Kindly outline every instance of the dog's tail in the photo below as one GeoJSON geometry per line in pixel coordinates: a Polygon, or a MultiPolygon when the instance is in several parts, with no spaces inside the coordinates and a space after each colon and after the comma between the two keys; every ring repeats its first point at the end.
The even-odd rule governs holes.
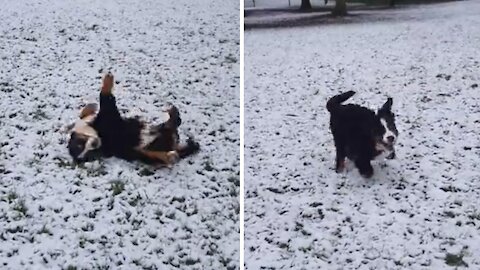
{"type": "Polygon", "coordinates": [[[178,152],[180,158],[184,158],[190,155],[192,155],[196,153],[200,150],[200,146],[198,142],[194,141],[195,140],[191,137],[190,136],[187,140],[185,145],[183,145],[177,149],[177,153],[178,152]]]}
{"type": "Polygon", "coordinates": [[[336,109],[339,105],[354,95],[356,93],[353,91],[349,91],[335,96],[329,99],[326,106],[328,111],[331,112],[336,109]]]}

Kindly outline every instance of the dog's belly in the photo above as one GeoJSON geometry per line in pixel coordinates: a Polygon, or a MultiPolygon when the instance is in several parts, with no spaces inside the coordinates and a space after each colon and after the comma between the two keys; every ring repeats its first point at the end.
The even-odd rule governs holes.
{"type": "MultiPolygon", "coordinates": [[[[145,123],[144,122],[144,126],[140,132],[140,143],[139,147],[144,148],[153,143],[159,136],[160,135],[158,131],[158,125],[153,125],[145,123]]],[[[163,112],[159,114],[158,120],[160,120],[160,123],[164,123],[168,121],[169,119],[169,114],[164,112],[163,112]]]]}
{"type": "Polygon", "coordinates": [[[140,143],[139,147],[142,148],[144,148],[153,142],[158,136],[158,132],[155,132],[154,128],[150,125],[145,125],[145,127],[141,130],[140,135],[140,143]]]}

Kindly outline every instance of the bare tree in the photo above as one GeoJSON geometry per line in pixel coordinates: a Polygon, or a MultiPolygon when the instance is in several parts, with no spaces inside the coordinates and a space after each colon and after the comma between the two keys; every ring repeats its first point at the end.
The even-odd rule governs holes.
{"type": "Polygon", "coordinates": [[[347,15],[346,4],[346,0],[336,0],[336,3],[333,11],[333,15],[338,16],[343,16],[347,15]]]}
{"type": "Polygon", "coordinates": [[[301,5],[300,9],[303,10],[311,10],[312,8],[310,1],[311,0],[303,0],[301,1],[301,5]]]}

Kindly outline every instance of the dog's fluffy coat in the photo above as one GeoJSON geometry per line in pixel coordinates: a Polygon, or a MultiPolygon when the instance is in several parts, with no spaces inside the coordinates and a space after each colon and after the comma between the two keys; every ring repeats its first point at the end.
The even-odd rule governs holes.
{"type": "Polygon", "coordinates": [[[130,161],[137,160],[150,164],[159,164],[170,165],[178,159],[193,154],[199,150],[199,145],[192,138],[188,139],[186,144],[180,145],[178,131],[181,121],[178,109],[172,105],[168,111],[169,118],[166,122],[150,128],[143,122],[137,118],[123,118],[118,111],[115,98],[110,92],[113,85],[113,77],[110,73],[104,77],[104,86],[100,94],[100,108],[97,114],[95,106],[87,105],[80,114],[80,118],[73,128],[68,145],[69,152],[75,161],[79,162],[94,159],[100,156],[108,157],[113,156],[130,161]]]}
{"type": "Polygon", "coordinates": [[[386,153],[387,158],[395,158],[394,144],[398,135],[394,120],[394,115],[391,111],[393,100],[389,97],[385,103],[376,113],[370,109],[354,104],[341,104],[356,93],[352,90],[335,96],[329,99],[326,106],[331,115],[330,120],[330,128],[333,136],[336,149],[336,171],[341,172],[344,168],[345,157],[352,160],[358,169],[361,175],[367,178],[373,176],[373,168],[370,163],[375,157],[386,153]]]}

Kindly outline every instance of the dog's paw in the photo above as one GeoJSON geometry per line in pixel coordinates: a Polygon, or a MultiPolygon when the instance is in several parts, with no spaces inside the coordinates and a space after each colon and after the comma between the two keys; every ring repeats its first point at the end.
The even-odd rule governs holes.
{"type": "Polygon", "coordinates": [[[179,155],[177,151],[169,151],[167,154],[167,164],[172,165],[176,163],[180,159],[179,155]]]}
{"type": "Polygon", "coordinates": [[[110,94],[112,90],[114,84],[114,80],[113,73],[112,75],[109,71],[104,77],[102,82],[102,86],[101,90],[103,94],[110,94]]]}

